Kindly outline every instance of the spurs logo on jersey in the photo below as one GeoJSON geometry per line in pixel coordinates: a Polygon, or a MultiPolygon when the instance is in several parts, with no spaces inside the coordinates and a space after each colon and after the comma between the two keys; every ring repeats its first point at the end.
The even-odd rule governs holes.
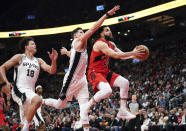
{"type": "Polygon", "coordinates": [[[24,53],[22,56],[22,60],[20,64],[16,67],[15,66],[14,73],[14,81],[15,81],[18,88],[19,90],[19,88],[23,88],[32,89],[34,92],[35,88],[35,84],[38,78],[38,76],[40,71],[40,67],[37,57],[36,59],[34,56],[32,60],[28,58],[24,53]]]}

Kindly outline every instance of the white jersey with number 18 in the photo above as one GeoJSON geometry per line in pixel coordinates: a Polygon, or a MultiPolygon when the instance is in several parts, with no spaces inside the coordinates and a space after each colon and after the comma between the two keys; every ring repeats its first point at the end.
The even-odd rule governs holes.
{"type": "Polygon", "coordinates": [[[30,90],[35,91],[35,84],[38,78],[40,70],[40,66],[37,58],[33,57],[32,59],[28,58],[25,54],[22,54],[22,59],[20,63],[17,67],[14,68],[14,80],[18,89],[32,89],[30,90]]]}

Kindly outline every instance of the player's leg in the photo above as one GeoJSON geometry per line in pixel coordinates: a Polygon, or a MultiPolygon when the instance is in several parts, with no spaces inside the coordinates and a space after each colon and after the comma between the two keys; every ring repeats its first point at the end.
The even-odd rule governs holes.
{"type": "Polygon", "coordinates": [[[66,107],[67,101],[67,99],[62,100],[59,98],[60,99],[55,99],[49,98],[47,99],[43,99],[43,104],[49,106],[53,107],[57,109],[61,109],[65,107],[66,107]]]}
{"type": "Polygon", "coordinates": [[[88,102],[89,98],[88,85],[86,82],[79,90],[75,95],[75,96],[78,101],[80,108],[80,119],[83,125],[83,127],[84,131],[89,131],[89,122],[88,113],[86,109],[85,111],[85,104],[88,102]]]}
{"type": "MultiPolygon", "coordinates": [[[[43,104],[49,106],[53,107],[57,109],[61,109],[65,107],[66,107],[67,102],[68,102],[67,98],[65,98],[63,101],[60,96],[62,94],[63,90],[64,87],[68,78],[68,77],[66,74],[63,81],[63,86],[60,92],[59,97],[58,99],[46,98],[48,99],[43,99],[43,104]]],[[[66,96],[66,94],[64,95],[66,96]]]]}
{"type": "MultiPolygon", "coordinates": [[[[36,131],[45,131],[46,129],[45,123],[43,118],[41,114],[42,113],[38,111],[40,109],[38,109],[34,117],[35,118],[33,118],[36,129],[36,131]]],[[[42,105],[41,104],[41,106],[42,106],[42,105]]],[[[40,108],[41,108],[41,107],[40,106],[40,108]]]]}
{"type": "Polygon", "coordinates": [[[32,118],[28,123],[27,117],[28,112],[29,114],[29,108],[31,104],[31,99],[35,97],[33,96],[37,96],[38,95],[33,92],[34,91],[28,90],[18,90],[17,86],[15,86],[12,91],[12,97],[15,102],[19,105],[20,111],[21,124],[23,125],[22,131],[28,131],[29,129],[29,125],[31,124],[32,118]]]}
{"type": "Polygon", "coordinates": [[[36,95],[31,99],[31,104],[30,104],[26,114],[26,119],[24,123],[23,129],[21,130],[26,131],[30,130],[29,129],[29,127],[35,114],[36,113],[38,108],[41,106],[42,102],[42,100],[40,96],[36,95]]]}
{"type": "MultiPolygon", "coordinates": [[[[129,85],[129,81],[123,77],[121,76],[117,76],[113,82],[113,86],[115,87],[119,87],[120,89],[120,108],[119,112],[117,116],[123,119],[131,119],[135,118],[135,115],[134,115],[129,112],[128,113],[127,107],[127,103],[126,105],[128,96],[129,85]]],[[[113,73],[113,74],[113,78],[115,74],[116,75],[118,74],[113,73]]]]}
{"type": "Polygon", "coordinates": [[[108,82],[99,82],[97,86],[98,91],[99,90],[91,99],[87,104],[87,109],[88,111],[91,107],[91,106],[97,102],[99,102],[103,99],[107,98],[112,94],[112,90],[111,87],[108,82]]]}
{"type": "Polygon", "coordinates": [[[78,99],[78,102],[80,106],[80,117],[83,127],[84,131],[89,131],[89,123],[88,112],[85,113],[84,108],[84,104],[88,102],[88,99],[86,98],[80,98],[82,99],[78,99]]]}

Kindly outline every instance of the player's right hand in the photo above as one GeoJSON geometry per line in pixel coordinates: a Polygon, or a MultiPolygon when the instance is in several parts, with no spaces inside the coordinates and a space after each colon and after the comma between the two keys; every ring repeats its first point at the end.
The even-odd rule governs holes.
{"type": "Polygon", "coordinates": [[[61,55],[63,55],[67,54],[67,49],[64,47],[62,47],[60,51],[61,53],[61,55]]]}
{"type": "Polygon", "coordinates": [[[115,14],[116,11],[120,9],[120,6],[118,5],[116,6],[109,11],[108,10],[108,14],[112,16],[114,14],[115,14]]]}
{"type": "Polygon", "coordinates": [[[56,50],[55,51],[53,47],[52,49],[52,53],[48,52],[48,54],[50,58],[53,62],[54,59],[56,61],[58,57],[58,54],[56,50]]]}
{"type": "Polygon", "coordinates": [[[5,93],[7,97],[7,100],[10,100],[11,96],[11,88],[13,88],[13,85],[11,83],[7,82],[7,84],[2,87],[2,93],[5,93]]]}
{"type": "Polygon", "coordinates": [[[133,51],[134,55],[135,56],[140,57],[144,55],[144,49],[142,48],[137,48],[135,47],[133,51]]]}

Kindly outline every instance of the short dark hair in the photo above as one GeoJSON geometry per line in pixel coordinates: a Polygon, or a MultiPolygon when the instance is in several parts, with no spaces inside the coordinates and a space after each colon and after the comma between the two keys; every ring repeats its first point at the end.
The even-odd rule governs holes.
{"type": "Polygon", "coordinates": [[[80,27],[78,27],[72,31],[71,34],[71,38],[74,39],[74,34],[78,32],[78,30],[84,30],[80,27]]]}
{"type": "Polygon", "coordinates": [[[102,33],[105,27],[110,27],[106,25],[105,25],[103,26],[102,26],[98,29],[96,34],[99,35],[101,34],[99,33],[102,33]]]}
{"type": "Polygon", "coordinates": [[[34,38],[30,37],[23,37],[19,42],[19,47],[21,51],[25,51],[25,46],[27,46],[29,41],[34,41],[34,38]]]}

